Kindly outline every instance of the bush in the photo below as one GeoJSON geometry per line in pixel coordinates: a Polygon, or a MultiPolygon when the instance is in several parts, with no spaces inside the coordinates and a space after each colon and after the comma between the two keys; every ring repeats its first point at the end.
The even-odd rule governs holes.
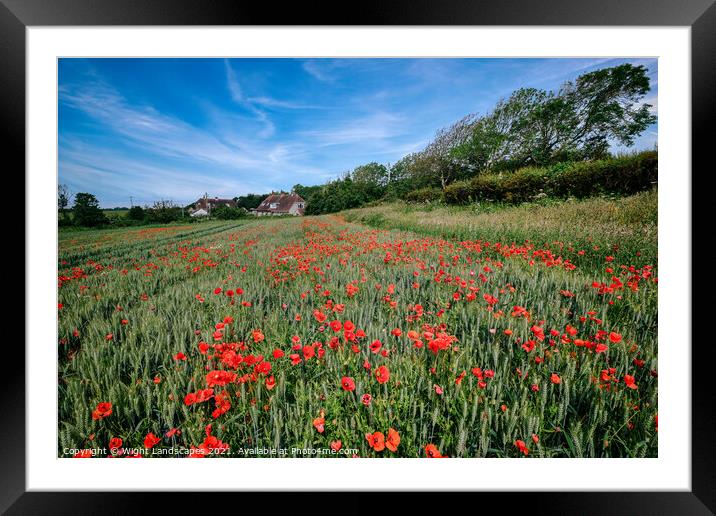
{"type": "Polygon", "coordinates": [[[440,188],[434,187],[426,187],[408,192],[403,198],[408,202],[423,203],[443,200],[443,192],[440,188]]]}
{"type": "Polygon", "coordinates": [[[499,185],[500,181],[500,176],[496,175],[480,175],[468,181],[462,181],[453,183],[447,187],[444,192],[445,201],[449,204],[464,204],[481,200],[498,200],[500,193],[499,185]]]}
{"type": "Polygon", "coordinates": [[[75,202],[73,208],[73,219],[75,224],[79,226],[90,227],[95,227],[107,224],[109,221],[100,208],[98,200],[93,194],[87,193],[79,193],[75,195],[75,202]]]}
{"type": "Polygon", "coordinates": [[[443,192],[443,196],[446,203],[451,204],[468,204],[474,200],[471,195],[472,187],[472,181],[457,181],[447,186],[443,192]]]}
{"type": "Polygon", "coordinates": [[[180,207],[172,206],[161,206],[163,207],[156,206],[145,210],[146,221],[150,223],[168,223],[182,219],[182,211],[180,207]]]}
{"type": "Polygon", "coordinates": [[[134,221],[143,221],[145,217],[145,213],[144,209],[140,206],[134,206],[130,208],[127,214],[127,218],[134,221]]]}
{"type": "Polygon", "coordinates": [[[227,206],[221,206],[212,210],[211,215],[216,218],[220,220],[233,220],[240,219],[246,216],[247,212],[242,208],[234,208],[227,206]]]}
{"type": "Polygon", "coordinates": [[[632,155],[586,162],[562,163],[543,168],[524,168],[511,173],[491,174],[480,175],[471,180],[450,184],[445,191],[445,201],[450,204],[465,204],[477,201],[497,201],[515,204],[529,201],[546,196],[562,198],[570,197],[581,198],[605,194],[630,195],[651,189],[657,181],[658,171],[658,154],[653,150],[632,155]]]}
{"type": "Polygon", "coordinates": [[[647,151],[639,154],[597,161],[576,163],[569,168],[553,175],[549,178],[547,187],[553,195],[561,197],[573,196],[579,198],[606,193],[629,195],[652,188],[657,181],[658,171],[658,154],[654,151],[647,151]]]}

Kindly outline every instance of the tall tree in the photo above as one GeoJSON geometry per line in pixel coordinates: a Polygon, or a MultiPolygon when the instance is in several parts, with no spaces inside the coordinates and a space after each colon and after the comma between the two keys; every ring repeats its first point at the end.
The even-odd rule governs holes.
{"type": "Polygon", "coordinates": [[[66,219],[67,215],[66,211],[70,201],[71,195],[68,186],[64,184],[60,184],[58,188],[58,208],[61,215],[63,219],[66,219]]]}
{"type": "Polygon", "coordinates": [[[104,224],[108,222],[107,218],[99,207],[99,202],[93,194],[87,193],[76,193],[73,209],[75,224],[80,226],[93,227],[104,224]]]}
{"type": "Polygon", "coordinates": [[[581,75],[573,82],[567,82],[555,93],[528,87],[517,90],[507,99],[499,102],[492,112],[476,120],[471,126],[471,135],[453,148],[450,153],[477,172],[493,168],[499,164],[513,168],[528,165],[543,165],[559,161],[600,158],[607,154],[611,141],[631,146],[635,138],[657,119],[643,99],[650,89],[646,67],[624,64],[615,67],[603,69],[581,75]]]}
{"type": "Polygon", "coordinates": [[[386,166],[376,162],[372,162],[367,164],[356,167],[352,173],[352,180],[358,183],[369,183],[381,187],[386,185],[388,181],[388,170],[386,166]]]}

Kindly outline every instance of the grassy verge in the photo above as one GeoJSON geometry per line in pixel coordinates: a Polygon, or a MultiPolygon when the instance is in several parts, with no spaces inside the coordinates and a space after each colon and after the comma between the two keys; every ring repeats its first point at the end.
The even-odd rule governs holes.
{"type": "Polygon", "coordinates": [[[347,220],[383,229],[398,229],[431,236],[510,243],[523,243],[527,241],[559,248],[564,256],[587,267],[600,265],[604,262],[591,262],[592,253],[580,254],[584,249],[597,247],[607,250],[619,261],[636,265],[653,264],[657,259],[657,191],[653,190],[626,197],[613,199],[607,198],[541,203],[531,203],[518,206],[484,203],[467,206],[448,206],[437,204],[412,205],[401,203],[394,203],[345,211],[340,214],[347,220]]]}

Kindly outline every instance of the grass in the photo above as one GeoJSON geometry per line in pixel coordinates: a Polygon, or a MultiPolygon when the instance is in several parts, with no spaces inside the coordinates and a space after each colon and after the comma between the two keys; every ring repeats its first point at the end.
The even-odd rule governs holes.
{"type": "Polygon", "coordinates": [[[58,323],[59,457],[81,455],[78,450],[107,447],[113,437],[123,444],[103,455],[165,455],[173,447],[194,455],[242,456],[240,449],[250,447],[284,450],[285,456],[302,456],[299,449],[337,449],[364,457],[425,457],[430,449],[451,457],[656,457],[657,374],[656,193],[615,200],[598,199],[555,206],[464,209],[391,205],[355,210],[336,216],[209,222],[200,225],[118,229],[60,234],[58,323]],[[388,438],[390,428],[401,437],[398,445],[383,448],[365,435],[388,438]],[[214,389],[204,402],[186,396],[214,389]],[[386,381],[375,375],[382,365],[390,371],[386,381]],[[102,402],[111,402],[111,414],[97,409],[102,402]]]}
{"type": "Polygon", "coordinates": [[[129,209],[123,210],[119,210],[105,209],[107,210],[102,210],[105,215],[106,216],[111,219],[117,219],[126,218],[127,214],[129,213],[129,209]]]}
{"type": "Polygon", "coordinates": [[[345,211],[341,214],[346,220],[386,229],[399,229],[437,237],[461,239],[481,239],[491,241],[514,242],[532,241],[540,245],[550,245],[553,241],[576,246],[596,246],[613,249],[616,257],[641,263],[655,263],[657,256],[657,191],[653,190],[622,198],[592,198],[584,200],[562,201],[551,201],[525,204],[517,207],[495,203],[485,203],[468,206],[448,206],[441,204],[416,204],[394,203],[345,211]],[[637,252],[641,254],[640,259],[634,260],[637,252]]]}

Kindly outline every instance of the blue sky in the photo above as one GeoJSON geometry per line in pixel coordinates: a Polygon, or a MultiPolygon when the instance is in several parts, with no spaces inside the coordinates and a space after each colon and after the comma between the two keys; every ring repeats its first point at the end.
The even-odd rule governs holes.
{"type": "MultiPolygon", "coordinates": [[[[164,198],[184,205],[204,195],[227,197],[291,188],[294,184],[317,185],[367,162],[393,163],[408,153],[423,149],[437,131],[469,113],[484,113],[518,87],[553,89],[585,72],[626,62],[648,66],[652,89],[645,100],[657,109],[657,59],[368,59],[63,59],[59,61],[58,150],[59,183],[68,185],[71,191],[95,193],[102,207],[129,206],[129,197],[142,206],[164,198]]],[[[654,125],[637,140],[634,149],[653,148],[657,139],[654,125]]]]}

